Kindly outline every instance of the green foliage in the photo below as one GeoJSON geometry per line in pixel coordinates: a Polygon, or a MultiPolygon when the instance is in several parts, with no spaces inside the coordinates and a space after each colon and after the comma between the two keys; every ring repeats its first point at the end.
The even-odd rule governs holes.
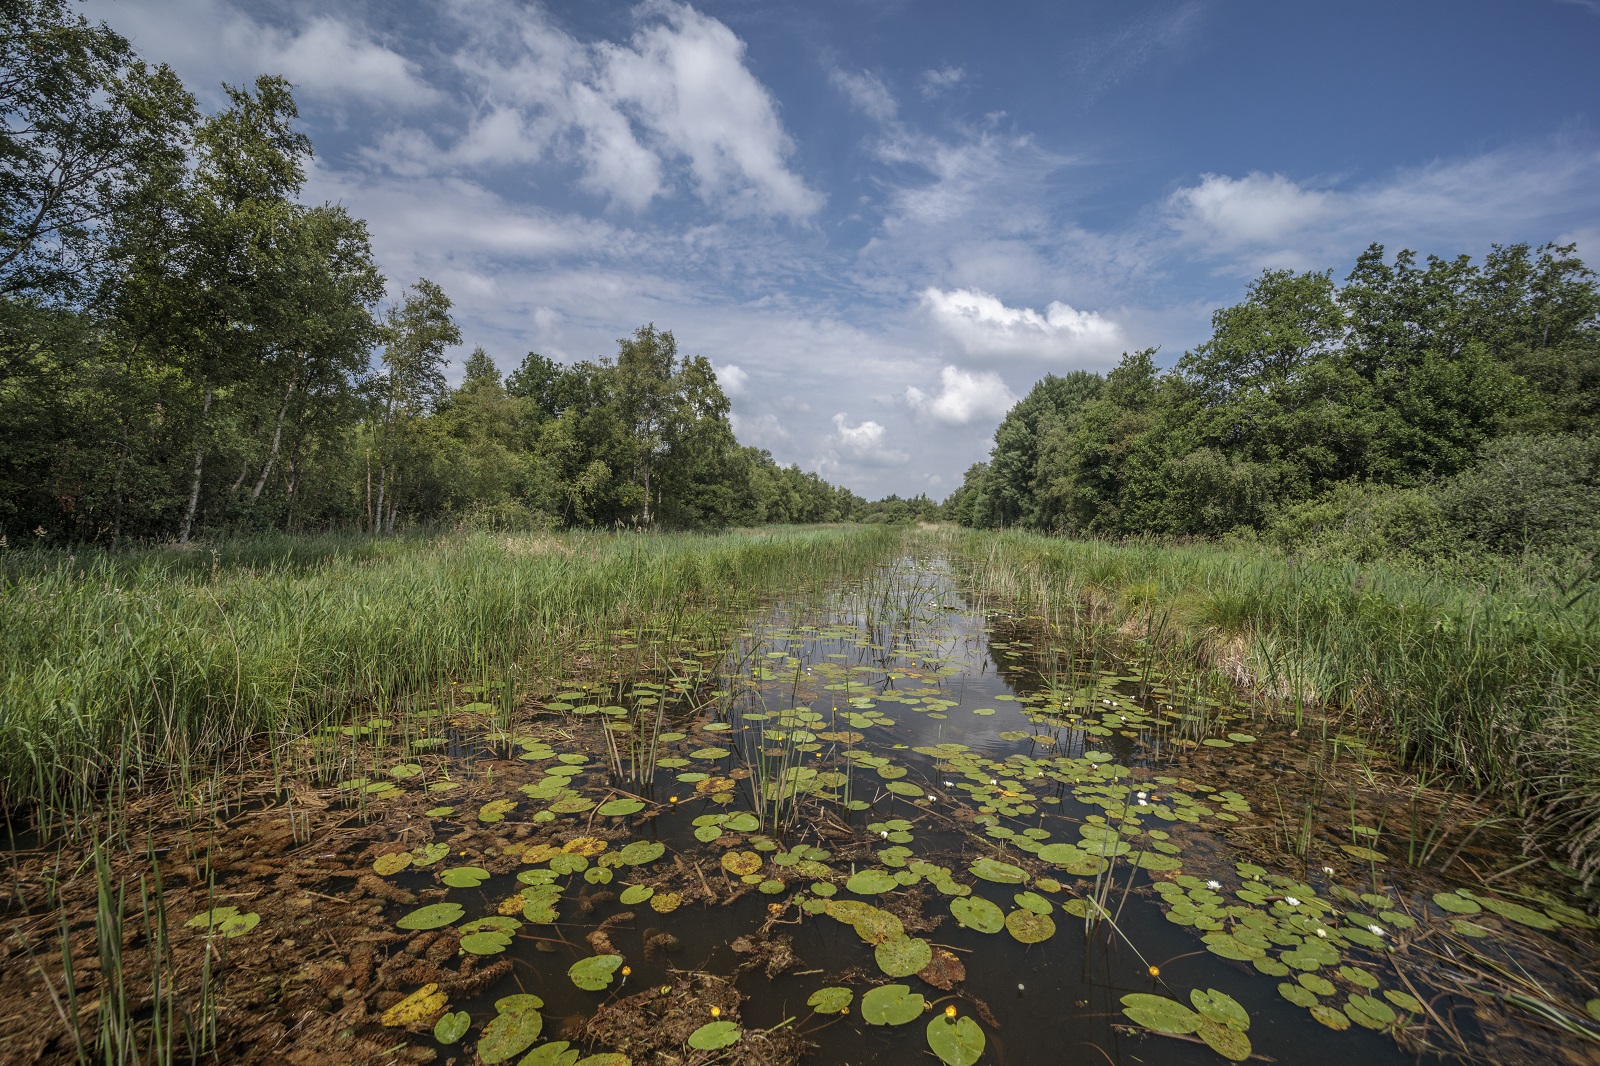
{"type": "Polygon", "coordinates": [[[1341,286],[1326,272],[1265,271],[1249,287],[1242,302],[1214,313],[1212,336],[1160,375],[1151,349],[1129,355],[1108,375],[1047,376],[1000,423],[988,463],[975,464],[944,506],[944,515],[969,526],[1109,536],[1263,534],[1287,549],[1358,561],[1391,555],[1419,562],[1463,553],[1577,550],[1593,543],[1596,521],[1578,444],[1558,447],[1544,466],[1535,445],[1498,452],[1496,442],[1519,433],[1561,431],[1574,443],[1600,426],[1600,285],[1570,246],[1518,246],[1495,246],[1479,265],[1464,256],[1419,264],[1411,251],[1386,260],[1382,246],[1369,247],[1341,286]],[[1514,476],[1528,488],[1492,498],[1514,476]],[[1535,512],[1515,529],[1517,509],[1535,512]]]}

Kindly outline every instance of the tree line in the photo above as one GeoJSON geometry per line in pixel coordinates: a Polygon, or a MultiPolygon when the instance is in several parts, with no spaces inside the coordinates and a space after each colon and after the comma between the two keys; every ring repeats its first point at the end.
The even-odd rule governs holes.
{"type": "Polygon", "coordinates": [[[1161,373],[1153,349],[1126,354],[1109,374],[1082,372],[1046,376],[1003,418],[987,461],[971,466],[945,513],[968,526],[1022,528],[1083,536],[1229,536],[1269,539],[1288,549],[1358,559],[1400,555],[1426,560],[1467,552],[1580,554],[1600,550],[1600,284],[1571,245],[1495,245],[1481,260],[1393,255],[1374,243],[1340,283],[1330,271],[1266,270],[1253,280],[1241,302],[1213,313],[1211,337],[1161,373]]]}
{"type": "Polygon", "coordinates": [[[376,532],[441,521],[502,527],[625,526],[709,527],[735,523],[838,521],[865,501],[733,438],[727,400],[705,358],[680,356],[672,333],[647,325],[620,341],[615,355],[568,366],[532,353],[504,381],[482,348],[467,357],[461,384],[447,383],[448,354],[462,342],[446,292],[428,279],[418,279],[389,307],[365,223],[339,204],[306,205],[300,199],[312,154],[289,83],[275,75],[226,89],[225,107],[208,115],[167,66],[147,64],[117,33],[74,12],[69,0],[0,0],[0,442],[0,532],[7,540],[105,544],[223,532],[362,528],[376,532]]]}

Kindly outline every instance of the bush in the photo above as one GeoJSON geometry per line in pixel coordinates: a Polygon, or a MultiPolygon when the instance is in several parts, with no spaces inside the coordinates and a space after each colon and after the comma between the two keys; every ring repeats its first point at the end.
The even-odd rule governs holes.
{"type": "Polygon", "coordinates": [[[1447,557],[1460,548],[1459,538],[1452,530],[1443,506],[1431,490],[1344,482],[1318,498],[1285,507],[1276,515],[1267,532],[1267,539],[1282,551],[1323,559],[1364,563],[1384,559],[1421,564],[1447,557]]]}
{"type": "Polygon", "coordinates": [[[1600,548],[1600,436],[1544,435],[1501,438],[1488,446],[1478,462],[1439,488],[1439,498],[1448,521],[1466,538],[1489,551],[1505,554],[1592,551],[1600,548]]]}

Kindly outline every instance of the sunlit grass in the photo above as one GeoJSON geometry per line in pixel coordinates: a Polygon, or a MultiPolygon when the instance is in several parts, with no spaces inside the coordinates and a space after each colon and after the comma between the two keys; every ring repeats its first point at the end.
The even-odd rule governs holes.
{"type": "Polygon", "coordinates": [[[597,534],[445,537],[374,541],[354,537],[248,542],[189,552],[153,551],[131,557],[18,553],[6,559],[0,602],[0,803],[12,810],[36,805],[60,813],[88,808],[108,783],[124,790],[203,766],[208,775],[220,754],[301,736],[321,722],[356,711],[378,712],[462,678],[506,677],[523,693],[557,682],[577,668],[578,645],[639,624],[686,632],[717,621],[764,590],[823,581],[880,559],[900,537],[882,528],[784,529],[716,536],[597,534]]]}
{"type": "Polygon", "coordinates": [[[1306,698],[1355,717],[1354,723],[1412,762],[1449,768],[1473,787],[1497,793],[1544,841],[1554,841],[1590,884],[1600,875],[1600,595],[1573,599],[1554,586],[1510,575],[1491,588],[1455,577],[1389,567],[1309,563],[1262,552],[1202,545],[1110,544],[1011,534],[967,534],[960,543],[993,587],[1149,634],[1159,628],[1164,654],[1187,663],[1222,668],[1291,706],[1306,698]]]}

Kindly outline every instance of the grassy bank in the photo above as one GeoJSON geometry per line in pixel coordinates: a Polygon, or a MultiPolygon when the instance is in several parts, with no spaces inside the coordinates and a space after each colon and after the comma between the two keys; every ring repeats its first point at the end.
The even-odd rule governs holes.
{"type": "Polygon", "coordinates": [[[1455,578],[1388,567],[1306,563],[1267,553],[1210,546],[1117,545],[1011,534],[965,534],[961,550],[983,570],[986,584],[1087,612],[1090,619],[1138,631],[1174,661],[1222,669],[1282,700],[1292,713],[1309,701],[1355,718],[1355,724],[1410,759],[1453,770],[1472,788],[1504,797],[1531,832],[1557,846],[1590,886],[1600,879],[1600,595],[1574,597],[1540,581],[1505,579],[1491,589],[1455,578]]]}
{"type": "Polygon", "coordinates": [[[352,710],[377,710],[460,678],[515,676],[525,691],[564,677],[580,644],[644,625],[682,634],[712,625],[765,589],[799,586],[860,569],[892,549],[901,534],[879,528],[798,528],[711,536],[578,534],[395,539],[335,538],[259,541],[126,556],[14,553],[0,561],[0,803],[10,810],[38,804],[55,811],[82,809],[108,778],[132,786],[248,746],[278,743],[352,710]]]}

